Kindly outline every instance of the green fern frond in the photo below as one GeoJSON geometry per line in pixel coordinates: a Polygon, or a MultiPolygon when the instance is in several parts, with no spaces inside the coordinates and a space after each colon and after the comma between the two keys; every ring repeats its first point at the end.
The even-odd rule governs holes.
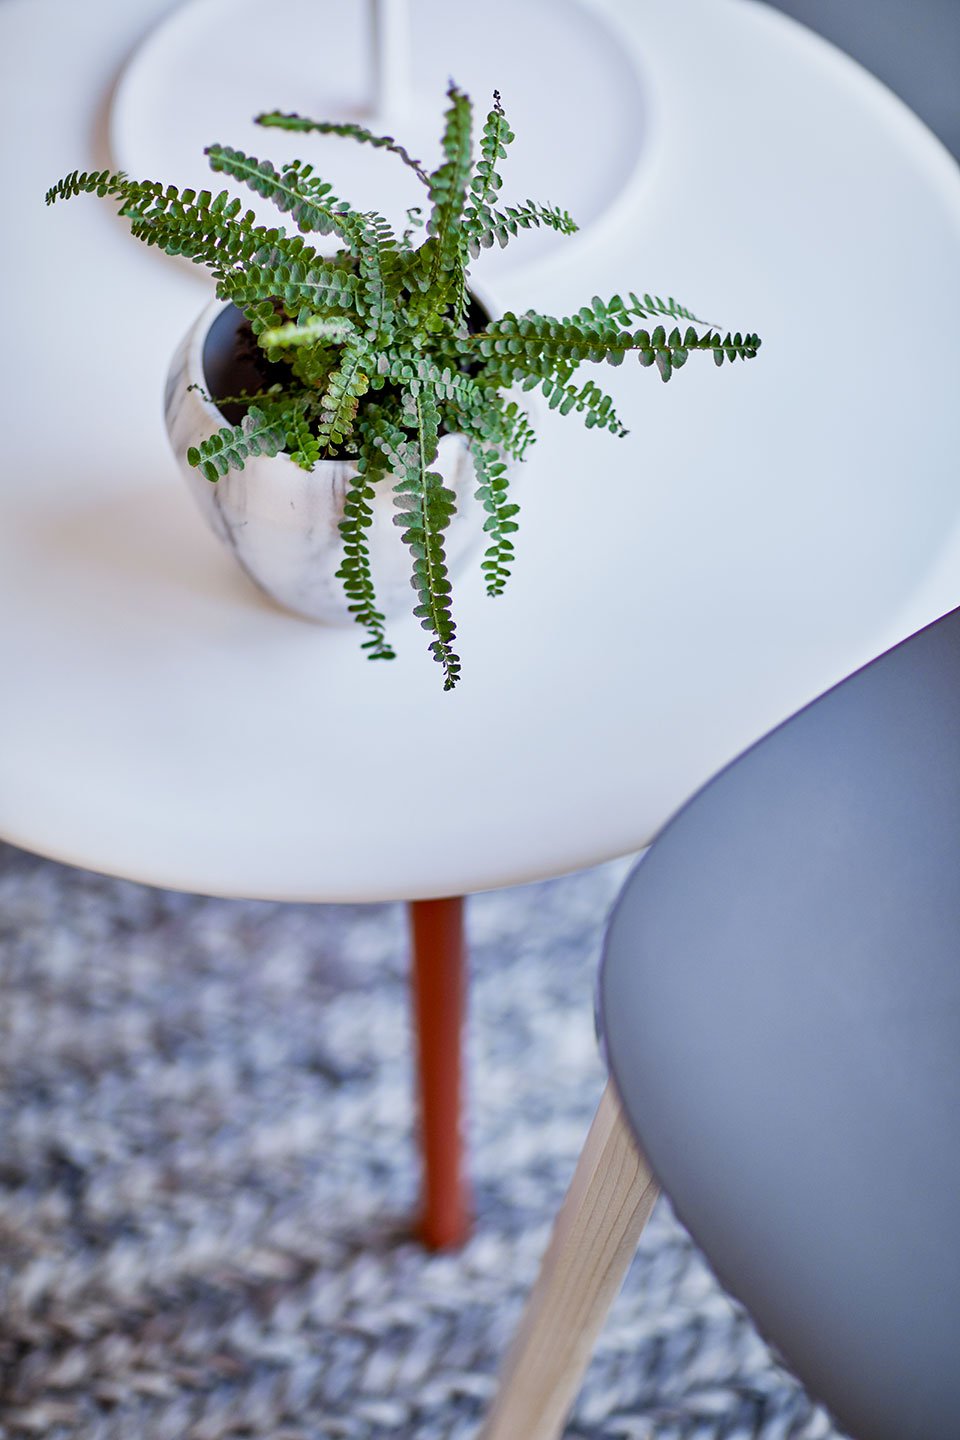
{"type": "Polygon", "coordinates": [[[489,398],[470,376],[462,371],[438,364],[428,353],[387,350],[378,357],[378,369],[392,382],[415,398],[425,385],[432,391],[437,402],[447,401],[456,404],[467,414],[477,414],[489,408],[489,398]]]}
{"type": "Polygon", "coordinates": [[[302,413],[297,412],[293,417],[287,430],[285,448],[291,460],[301,468],[307,471],[312,471],[321,458],[320,446],[302,413]]]}
{"type": "Polygon", "coordinates": [[[284,399],[283,387],[278,382],[266,389],[252,392],[244,390],[232,395],[212,397],[203,386],[195,382],[187,386],[187,394],[196,390],[207,403],[220,407],[247,406],[265,403],[269,404],[284,399]]]}
{"type": "Polygon", "coordinates": [[[497,169],[498,161],[506,157],[507,147],[516,138],[506,119],[499,92],[494,90],[494,106],[486,117],[479,146],[480,156],[470,186],[470,195],[464,213],[464,227],[469,242],[489,228],[490,208],[502,186],[502,178],[497,169]]]}
{"type": "Polygon", "coordinates": [[[504,405],[502,410],[503,420],[502,443],[507,453],[521,461],[525,458],[526,450],[536,441],[536,435],[527,412],[515,401],[511,400],[504,405]]]}
{"type": "Polygon", "coordinates": [[[465,305],[465,288],[466,238],[461,224],[472,167],[472,106],[468,97],[451,84],[447,92],[450,104],[446,113],[442,140],[443,162],[429,177],[431,209],[427,224],[428,239],[420,249],[421,265],[420,287],[426,296],[423,311],[429,327],[448,307],[459,324],[465,305]]]}
{"type": "Polygon", "coordinates": [[[190,447],[187,453],[188,464],[199,469],[207,480],[215,482],[231,469],[242,470],[248,458],[262,455],[272,457],[280,453],[286,443],[287,425],[285,415],[276,413],[269,414],[257,406],[251,406],[240,425],[222,428],[201,443],[200,447],[190,447]]]}
{"type": "MultiPolygon", "coordinates": [[[[75,170],[46,191],[45,202],[48,206],[59,200],[73,198],[83,193],[92,193],[102,198],[107,196],[122,197],[126,195],[131,184],[125,172],[112,172],[105,170],[94,172],[82,172],[75,170]]],[[[162,194],[165,187],[153,182],[141,182],[140,189],[145,191],[149,188],[153,193],[162,194]]]]}
{"type": "Polygon", "coordinates": [[[717,361],[754,358],[761,343],[757,335],[728,335],[723,339],[713,331],[701,336],[690,326],[683,336],[676,327],[668,336],[661,325],[652,332],[623,330],[615,324],[596,319],[589,325],[578,318],[565,320],[530,313],[520,316],[509,312],[478,335],[463,342],[463,347],[495,362],[490,368],[502,384],[509,380],[553,378],[557,366],[587,361],[620,364],[628,353],[635,352],[642,366],[657,365],[664,380],[685,363],[691,350],[709,351],[717,361]]]}
{"type": "Polygon", "coordinates": [[[224,190],[218,194],[130,180],[123,172],[73,173],[47,192],[47,204],[88,192],[120,200],[120,214],[130,222],[132,233],[144,242],[217,269],[250,261],[261,247],[269,243],[280,247],[289,255],[309,253],[319,259],[314,251],[306,252],[302,241],[298,252],[283,232],[259,226],[251,211],[243,215],[241,203],[224,190]]]}
{"type": "Polygon", "coordinates": [[[428,648],[443,669],[445,691],[454,688],[461,672],[461,662],[453,647],[456,631],[451,608],[451,590],[442,537],[455,511],[456,501],[454,493],[444,485],[441,476],[429,468],[435,463],[438,447],[439,413],[431,395],[425,388],[418,395],[406,397],[406,414],[416,427],[416,437],[394,492],[398,513],[394,518],[413,557],[413,583],[418,601],[413,613],[421,620],[421,626],[434,636],[428,648]]]}
{"type": "Polygon", "coordinates": [[[143,203],[138,198],[125,200],[119,213],[129,220],[132,234],[149,245],[155,245],[172,255],[179,255],[209,267],[218,278],[246,264],[256,264],[263,253],[282,253],[290,262],[319,263],[322,257],[299,236],[287,236],[281,228],[260,226],[251,210],[242,214],[239,202],[225,191],[215,196],[208,191],[183,190],[175,199],[163,194],[143,203]]]}
{"type": "Polygon", "coordinates": [[[478,441],[470,441],[477,482],[476,496],[487,513],[483,530],[491,537],[481,567],[484,572],[487,595],[494,596],[502,594],[509,576],[514,557],[514,545],[509,536],[517,531],[518,526],[514,518],[519,512],[519,506],[508,501],[509,474],[498,449],[478,441]]]}
{"type": "Polygon", "coordinates": [[[725,360],[732,364],[736,359],[745,360],[755,358],[762,342],[756,334],[741,335],[740,331],[732,335],[728,332],[722,341],[718,333],[714,332],[703,337],[697,348],[711,349],[716,366],[721,366],[725,360]]]}
{"type": "Polygon", "coordinates": [[[363,433],[356,473],[345,498],[343,516],[338,526],[344,543],[344,554],[337,575],[344,587],[350,613],[367,632],[369,637],[362,645],[372,659],[394,659],[396,654],[385,638],[385,617],[377,605],[370,560],[368,533],[374,518],[372,503],[375,497],[375,487],[385,481],[387,467],[375,445],[372,433],[363,433]]]}
{"type": "Polygon", "coordinates": [[[402,234],[400,243],[405,252],[409,253],[413,251],[412,241],[414,233],[426,224],[422,207],[414,206],[406,209],[407,225],[402,234]]]}
{"type": "Polygon", "coordinates": [[[375,337],[391,327],[393,319],[393,301],[399,292],[398,245],[389,224],[382,216],[357,212],[333,195],[329,185],[313,176],[311,168],[294,161],[281,172],[268,160],[259,160],[231,147],[209,146],[207,153],[212,169],[226,173],[246,184],[290,215],[301,230],[324,234],[337,233],[359,260],[360,288],[366,300],[365,320],[370,334],[375,337]]]}
{"type": "Polygon", "coordinates": [[[501,209],[487,209],[482,223],[472,231],[469,245],[471,253],[475,258],[481,248],[488,248],[496,241],[502,249],[509,243],[510,238],[517,235],[521,229],[546,227],[563,234],[574,234],[579,227],[568,212],[555,207],[544,206],[528,200],[523,205],[501,209]]]}
{"type": "Polygon", "coordinates": [[[414,459],[414,448],[412,440],[403,428],[403,410],[398,400],[392,398],[387,404],[371,404],[366,407],[363,422],[362,447],[365,453],[372,456],[375,451],[384,457],[387,469],[391,475],[404,475],[414,459]]]}
{"type": "Polygon", "coordinates": [[[293,462],[306,471],[312,471],[321,457],[320,445],[312,431],[302,405],[291,409],[287,423],[284,448],[293,462]]]}
{"type": "Polygon", "coordinates": [[[282,213],[289,213],[300,230],[324,235],[335,233],[352,246],[357,242],[358,227],[362,228],[361,216],[333,194],[331,186],[313,176],[312,167],[293,162],[280,171],[267,159],[261,160],[235,148],[216,144],[208,147],[205,152],[212,171],[223,173],[245,184],[256,193],[272,202],[282,213]]]}
{"type": "Polygon", "coordinates": [[[318,260],[312,263],[296,258],[287,260],[282,251],[275,247],[257,262],[246,265],[242,270],[230,270],[218,281],[217,293],[220,298],[230,300],[242,309],[255,302],[274,299],[282,302],[288,313],[294,313],[306,306],[316,313],[355,312],[359,282],[356,275],[328,262],[318,260]]]}
{"type": "Polygon", "coordinates": [[[212,170],[226,174],[244,184],[288,214],[302,231],[323,234],[336,233],[354,250],[363,244],[366,228],[364,216],[334,195],[330,185],[313,174],[313,166],[293,160],[280,171],[267,159],[262,160],[229,146],[211,145],[205,151],[212,170]]]}
{"type": "Polygon", "coordinates": [[[327,388],[320,400],[316,436],[321,451],[330,454],[335,453],[351,439],[360,400],[369,388],[373,356],[364,337],[357,336],[343,349],[339,366],[330,374],[327,388]]]}
{"type": "Polygon", "coordinates": [[[283,323],[265,330],[258,337],[258,343],[269,352],[289,346],[296,347],[315,344],[319,342],[345,344],[357,336],[356,328],[347,319],[318,315],[309,315],[302,322],[298,321],[283,323]]]}
{"type": "Polygon", "coordinates": [[[558,409],[562,416],[574,411],[583,414],[587,428],[601,427],[621,438],[626,436],[628,432],[619,419],[614,408],[612,398],[590,379],[580,387],[548,377],[542,380],[540,388],[548,403],[550,409],[558,409]]]}
{"type": "Polygon", "coordinates": [[[396,155],[414,172],[424,185],[429,186],[429,177],[421,162],[413,158],[406,149],[391,136],[380,136],[355,123],[318,121],[293,113],[270,111],[259,115],[254,120],[258,125],[301,133],[312,132],[350,138],[376,148],[381,148],[396,155]]]}
{"type": "Polygon", "coordinates": [[[423,392],[415,398],[407,392],[399,414],[391,407],[370,407],[364,422],[364,449],[379,449],[393,478],[396,513],[393,522],[403,530],[402,538],[411,550],[414,563],[412,581],[419,603],[414,610],[423,627],[435,636],[428,649],[444,669],[445,689],[453,689],[460,672],[460,658],[451,650],[456,631],[450,610],[450,589],[441,535],[453,515],[455,500],[452,492],[442,485],[441,476],[429,471],[438,451],[438,412],[423,392]]]}
{"type": "Polygon", "coordinates": [[[717,329],[671,297],[665,300],[661,297],[648,294],[638,297],[634,292],[630,292],[626,301],[618,294],[605,301],[595,295],[589,307],[583,307],[575,318],[589,324],[599,321],[612,320],[621,325],[632,320],[642,320],[657,316],[684,320],[713,329],[717,329]]]}
{"type": "Polygon", "coordinates": [[[448,431],[461,431],[474,440],[496,445],[519,460],[535,437],[527,415],[515,401],[509,402],[454,366],[442,364],[423,353],[411,357],[404,353],[388,351],[377,358],[378,370],[389,382],[415,398],[424,386],[430,390],[448,431]]]}
{"type": "Polygon", "coordinates": [[[395,303],[400,294],[400,250],[390,225],[383,217],[372,212],[363,217],[366,223],[358,258],[362,294],[368,336],[373,344],[380,345],[388,338],[393,329],[396,319],[395,303]]]}

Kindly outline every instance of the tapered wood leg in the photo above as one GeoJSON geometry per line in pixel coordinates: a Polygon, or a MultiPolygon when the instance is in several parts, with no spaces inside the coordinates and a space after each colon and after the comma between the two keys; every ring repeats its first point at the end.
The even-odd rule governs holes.
{"type": "Polygon", "coordinates": [[[618,1293],[659,1190],[647,1164],[627,1126],[611,1082],[606,1088],[556,1224],[541,1270],[502,1370],[498,1393],[478,1440],[556,1440],[576,1397],[610,1305],[618,1293]]]}
{"type": "Polygon", "coordinates": [[[409,907],[413,947],[413,1001],[418,1054],[420,1121],[424,1174],[420,1234],[427,1247],[438,1249],[461,1245],[470,1234],[470,1207],[462,1160],[462,1035],[465,1016],[467,983],[463,898],[411,902],[409,907]]]}

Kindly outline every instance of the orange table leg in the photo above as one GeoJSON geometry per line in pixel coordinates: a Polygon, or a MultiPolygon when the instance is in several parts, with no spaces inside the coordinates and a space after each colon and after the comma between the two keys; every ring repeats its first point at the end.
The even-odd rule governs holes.
{"type": "Polygon", "coordinates": [[[423,1205],[420,1236],[430,1249],[458,1246],[468,1238],[471,1226],[470,1207],[462,1160],[462,1032],[465,1018],[467,978],[462,896],[446,899],[411,902],[409,908],[413,948],[413,1005],[418,1048],[420,1120],[424,1172],[423,1205]]]}

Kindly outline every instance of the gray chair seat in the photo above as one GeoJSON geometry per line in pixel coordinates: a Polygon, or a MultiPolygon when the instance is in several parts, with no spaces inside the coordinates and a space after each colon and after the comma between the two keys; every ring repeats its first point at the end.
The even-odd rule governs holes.
{"type": "Polygon", "coordinates": [[[774,731],[713,780],[669,824],[627,882],[609,928],[600,986],[600,1016],[610,1069],[629,1122],[665,1190],[727,1287],[737,1295],[798,1375],[859,1440],[949,1440],[960,1431],[960,616],[958,610],[889,652],[774,731]]]}

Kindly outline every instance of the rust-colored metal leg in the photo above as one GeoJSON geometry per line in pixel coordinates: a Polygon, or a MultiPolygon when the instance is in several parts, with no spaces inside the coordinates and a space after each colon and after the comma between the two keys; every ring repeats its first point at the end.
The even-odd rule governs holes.
{"type": "Polygon", "coordinates": [[[470,1234],[470,1208],[462,1161],[462,1032],[465,1018],[467,978],[462,896],[446,899],[411,902],[409,908],[413,948],[413,1003],[418,1052],[420,1119],[424,1170],[421,1236],[428,1248],[439,1249],[461,1245],[470,1234]]]}

